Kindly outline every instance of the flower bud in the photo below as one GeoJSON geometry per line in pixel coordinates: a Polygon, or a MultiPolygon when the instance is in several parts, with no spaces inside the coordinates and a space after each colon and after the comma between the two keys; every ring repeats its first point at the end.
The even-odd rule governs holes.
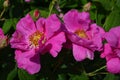
{"type": "Polygon", "coordinates": [[[5,8],[9,6],[9,0],[5,0],[3,4],[3,8],[4,6],[5,8]]]}
{"type": "Polygon", "coordinates": [[[3,37],[5,38],[0,38],[0,49],[6,47],[8,44],[7,37],[3,37]]]}
{"type": "Polygon", "coordinates": [[[0,49],[6,47],[8,44],[8,37],[6,35],[5,37],[1,28],[0,29],[0,49]]]}
{"type": "Polygon", "coordinates": [[[33,16],[36,20],[37,19],[39,18],[40,14],[39,10],[37,8],[35,11],[34,9],[33,16]]]}
{"type": "Polygon", "coordinates": [[[89,2],[83,6],[83,11],[89,11],[91,7],[91,2],[89,2]]]}

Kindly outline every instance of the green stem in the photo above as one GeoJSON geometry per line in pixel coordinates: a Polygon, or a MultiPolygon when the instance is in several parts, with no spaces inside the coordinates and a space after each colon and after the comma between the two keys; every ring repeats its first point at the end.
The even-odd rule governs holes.
{"type": "Polygon", "coordinates": [[[97,9],[95,12],[96,23],[98,23],[97,17],[98,19],[97,15],[98,17],[97,13],[97,9]]]}
{"type": "Polygon", "coordinates": [[[49,16],[50,16],[53,8],[55,4],[55,2],[58,0],[52,0],[52,1],[49,6],[49,16]]]}
{"type": "Polygon", "coordinates": [[[95,73],[107,67],[105,66],[102,67],[92,72],[93,73],[95,73]]]}
{"type": "Polygon", "coordinates": [[[95,70],[95,71],[88,73],[86,74],[89,76],[93,76],[99,73],[97,73],[97,72],[105,68],[106,68],[106,66],[102,66],[101,68],[95,70]]]}
{"type": "Polygon", "coordinates": [[[0,15],[0,19],[1,19],[6,9],[7,8],[4,8],[0,15]]]}
{"type": "Polygon", "coordinates": [[[87,74],[85,68],[84,69],[84,65],[85,64],[81,63],[81,66],[84,74],[87,74]]]}
{"type": "Polygon", "coordinates": [[[90,73],[86,75],[90,76],[94,76],[100,74],[108,74],[108,72],[100,72],[98,73],[92,73],[90,75],[90,73]]]}

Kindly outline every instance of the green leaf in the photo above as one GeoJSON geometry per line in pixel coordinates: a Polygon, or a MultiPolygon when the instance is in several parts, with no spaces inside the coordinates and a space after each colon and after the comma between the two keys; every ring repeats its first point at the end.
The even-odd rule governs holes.
{"type": "Polygon", "coordinates": [[[88,1],[86,0],[80,0],[82,4],[86,4],[88,1]]]}
{"type": "Polygon", "coordinates": [[[4,0],[0,0],[0,9],[4,7],[3,6],[4,0]]]}
{"type": "Polygon", "coordinates": [[[116,10],[112,11],[106,19],[105,24],[104,22],[104,27],[107,32],[110,28],[117,26],[119,26],[120,24],[120,11],[119,10],[116,10]]]}
{"type": "Polygon", "coordinates": [[[12,24],[12,19],[6,19],[4,23],[2,28],[5,34],[9,31],[12,26],[13,22],[12,24]]]}
{"type": "Polygon", "coordinates": [[[42,14],[39,14],[43,17],[47,17],[49,13],[49,11],[47,10],[42,10],[41,8],[40,13],[42,14]]]}
{"type": "Polygon", "coordinates": [[[120,9],[120,0],[117,0],[116,4],[120,9]]]}
{"type": "Polygon", "coordinates": [[[105,78],[103,79],[106,80],[120,80],[118,76],[116,76],[113,74],[107,74],[105,78]]]}
{"type": "Polygon", "coordinates": [[[73,5],[69,5],[66,7],[70,8],[74,8],[78,6],[78,4],[71,4],[73,5]]]}
{"type": "Polygon", "coordinates": [[[49,17],[51,13],[55,4],[56,0],[52,0],[50,4],[49,5],[49,17]]]}
{"type": "Polygon", "coordinates": [[[13,20],[13,28],[16,29],[16,25],[18,21],[18,19],[16,18],[11,19],[13,20]]]}
{"type": "Polygon", "coordinates": [[[59,73],[58,78],[57,80],[67,80],[67,76],[64,74],[60,74],[59,73]]]}
{"type": "Polygon", "coordinates": [[[17,67],[16,67],[8,74],[7,79],[8,80],[14,80],[15,76],[16,78],[17,72],[17,67]]]}
{"type": "Polygon", "coordinates": [[[19,80],[36,80],[36,76],[35,75],[31,75],[26,72],[26,71],[19,69],[18,70],[18,74],[19,80]]]}
{"type": "Polygon", "coordinates": [[[90,14],[90,18],[93,20],[97,19],[96,18],[97,11],[96,10],[96,6],[94,5],[91,6],[90,14]]]}
{"type": "Polygon", "coordinates": [[[70,75],[70,80],[88,80],[90,79],[86,76],[88,75],[82,74],[80,75],[70,75]]]}
{"type": "Polygon", "coordinates": [[[105,17],[105,15],[101,14],[97,14],[97,16],[96,23],[101,26],[103,25],[102,22],[102,21],[105,17]]]}
{"type": "Polygon", "coordinates": [[[101,9],[103,6],[104,9],[110,11],[108,10],[112,10],[115,3],[115,0],[93,0],[93,2],[97,2],[101,4],[100,7],[102,5],[101,9]]]}

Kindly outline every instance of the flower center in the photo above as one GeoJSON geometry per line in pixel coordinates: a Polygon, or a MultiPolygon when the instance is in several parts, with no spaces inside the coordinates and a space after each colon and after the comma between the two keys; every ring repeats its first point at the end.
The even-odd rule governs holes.
{"type": "Polygon", "coordinates": [[[78,30],[74,32],[76,33],[74,34],[76,34],[81,38],[88,38],[84,30],[78,30]]]}
{"type": "Polygon", "coordinates": [[[38,31],[34,32],[31,36],[30,34],[29,39],[32,45],[36,46],[35,47],[39,46],[39,40],[43,37],[43,33],[42,33],[38,31]]]}

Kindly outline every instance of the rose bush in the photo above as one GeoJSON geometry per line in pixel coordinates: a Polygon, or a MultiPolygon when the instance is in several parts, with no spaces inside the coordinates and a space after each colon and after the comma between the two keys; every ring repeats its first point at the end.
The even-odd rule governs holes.
{"type": "Polygon", "coordinates": [[[119,33],[120,29],[120,11],[119,0],[89,0],[91,1],[85,0],[17,0],[13,1],[9,0],[1,0],[0,3],[0,61],[0,80],[119,80],[120,68],[120,37],[119,33]]]}

